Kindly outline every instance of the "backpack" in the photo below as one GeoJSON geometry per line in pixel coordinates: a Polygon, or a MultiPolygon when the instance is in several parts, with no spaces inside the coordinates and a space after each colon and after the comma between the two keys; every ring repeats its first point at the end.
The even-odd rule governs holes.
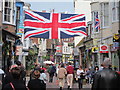
{"type": "Polygon", "coordinates": [[[55,73],[56,71],[55,65],[54,67],[53,65],[50,71],[50,73],[55,73]]]}

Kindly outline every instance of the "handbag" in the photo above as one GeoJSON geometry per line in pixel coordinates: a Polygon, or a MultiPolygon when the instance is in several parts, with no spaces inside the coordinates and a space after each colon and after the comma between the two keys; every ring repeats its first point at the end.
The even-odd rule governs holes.
{"type": "Polygon", "coordinates": [[[85,74],[84,76],[82,72],[80,76],[81,79],[85,79],[85,74]]]}

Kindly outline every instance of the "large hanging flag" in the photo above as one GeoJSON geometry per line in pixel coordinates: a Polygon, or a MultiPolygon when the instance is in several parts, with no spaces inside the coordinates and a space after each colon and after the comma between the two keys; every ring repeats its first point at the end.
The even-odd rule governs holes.
{"type": "Polygon", "coordinates": [[[57,39],[68,38],[76,36],[87,36],[86,32],[86,28],[85,15],[83,14],[69,14],[53,13],[47,13],[32,11],[27,11],[29,10],[25,11],[25,19],[24,23],[25,31],[24,29],[25,37],[25,38],[32,37],[44,38],[49,39],[57,39]]]}
{"type": "Polygon", "coordinates": [[[100,21],[98,17],[98,12],[94,12],[95,14],[94,13],[95,17],[95,24],[94,22],[95,26],[95,32],[99,32],[100,28],[100,21]]]}

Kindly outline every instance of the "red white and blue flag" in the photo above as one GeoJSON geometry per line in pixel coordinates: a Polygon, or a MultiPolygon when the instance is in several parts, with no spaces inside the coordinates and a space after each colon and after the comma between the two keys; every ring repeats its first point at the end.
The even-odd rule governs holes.
{"type": "Polygon", "coordinates": [[[25,19],[24,23],[25,31],[24,29],[25,37],[25,38],[32,37],[42,38],[51,39],[57,39],[68,38],[76,36],[87,36],[86,32],[86,28],[85,15],[83,14],[69,14],[53,13],[46,13],[34,11],[27,11],[29,10],[25,11],[25,19]]]}
{"type": "Polygon", "coordinates": [[[95,12],[95,32],[99,32],[100,28],[100,21],[98,17],[98,12],[95,12]]]}

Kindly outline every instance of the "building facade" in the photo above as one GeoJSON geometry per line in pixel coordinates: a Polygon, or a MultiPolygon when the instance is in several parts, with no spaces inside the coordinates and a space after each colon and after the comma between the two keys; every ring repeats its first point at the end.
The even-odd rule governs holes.
{"type": "MultiPolygon", "coordinates": [[[[91,6],[90,5],[91,1],[81,0],[74,0],[74,3],[75,13],[80,14],[85,14],[86,18],[86,22],[91,21],[91,6]]],[[[86,37],[78,36],[80,37],[75,37],[74,41],[75,39],[74,44],[74,48],[77,48],[74,50],[78,50],[79,48],[78,54],[79,52],[79,60],[79,64],[85,67],[87,66],[82,64],[85,64],[86,60],[85,59],[86,55],[85,57],[85,50],[84,52],[85,48],[85,44],[83,42],[85,38],[86,37]]],[[[77,57],[78,55],[74,54],[77,55],[74,57],[77,57]]],[[[89,49],[88,47],[87,49],[89,49]]],[[[87,23],[86,24],[87,26],[87,23]]]]}
{"type": "Polygon", "coordinates": [[[92,25],[93,28],[92,29],[93,47],[93,48],[97,47],[98,50],[97,50],[96,54],[94,54],[94,63],[99,66],[100,66],[100,65],[106,57],[109,57],[112,61],[112,65],[113,69],[115,67],[119,68],[119,57],[118,52],[116,48],[116,46],[114,46],[113,38],[115,34],[118,34],[119,26],[119,0],[109,0],[101,1],[95,0],[91,2],[91,6],[92,20],[93,24],[92,25]],[[98,17],[100,21],[100,28],[101,29],[97,30],[93,27],[95,27],[95,17],[96,13],[98,13],[98,17]],[[97,59],[96,61],[95,59],[96,57],[97,59]],[[104,49],[106,50],[103,50],[104,49]]]}
{"type": "MultiPolygon", "coordinates": [[[[83,62],[84,62],[88,61],[83,59],[91,59],[88,67],[100,66],[103,61],[106,57],[109,57],[112,61],[112,65],[113,69],[115,67],[119,68],[119,63],[120,63],[119,59],[118,42],[113,41],[113,38],[117,37],[119,28],[119,0],[100,0],[102,1],[96,0],[91,0],[90,6],[91,8],[91,27],[92,28],[88,27],[88,34],[92,35],[91,36],[89,39],[89,37],[81,39],[82,40],[75,45],[78,46],[79,46],[80,52],[80,59],[81,59],[80,63],[82,66],[83,62]],[[96,16],[97,14],[97,18],[100,22],[99,21],[100,28],[98,29],[95,28],[95,24],[96,16]],[[92,55],[88,55],[89,52],[92,55]]],[[[75,6],[78,7],[77,4],[80,5],[82,4],[78,3],[79,0],[75,0],[75,6]]],[[[85,0],[81,0],[83,1],[85,0]]],[[[80,10],[79,8],[78,10],[80,10]]],[[[86,66],[85,64],[84,66],[86,66]]]]}
{"type": "MultiPolygon", "coordinates": [[[[104,58],[109,57],[112,61],[112,65],[113,69],[115,67],[119,68],[119,62],[118,53],[116,47],[115,45],[114,47],[113,36],[116,34],[118,34],[119,26],[119,18],[118,20],[119,12],[119,2],[116,0],[112,0],[100,1],[96,1],[94,0],[91,4],[92,22],[94,23],[95,12],[98,12],[98,16],[100,20],[100,28],[97,32],[93,27],[93,31],[92,35],[94,43],[94,47],[98,47],[99,49],[99,50],[96,55],[97,61],[96,60],[96,65],[101,66],[99,65],[103,62],[104,58]],[[107,46],[107,52],[103,52],[101,45],[102,46],[107,46]]],[[[94,25],[92,26],[94,27],[94,25]]]]}
{"type": "MultiPolygon", "coordinates": [[[[17,39],[19,39],[19,36],[16,35],[17,30],[16,27],[16,15],[17,11],[16,6],[16,0],[1,0],[0,3],[0,65],[1,63],[0,68],[2,69],[6,72],[8,72],[9,67],[13,64],[14,64],[15,58],[15,50],[16,52],[15,48],[16,50],[15,44],[17,39]]],[[[2,81],[2,77],[0,77],[1,82],[2,81]]]]}

